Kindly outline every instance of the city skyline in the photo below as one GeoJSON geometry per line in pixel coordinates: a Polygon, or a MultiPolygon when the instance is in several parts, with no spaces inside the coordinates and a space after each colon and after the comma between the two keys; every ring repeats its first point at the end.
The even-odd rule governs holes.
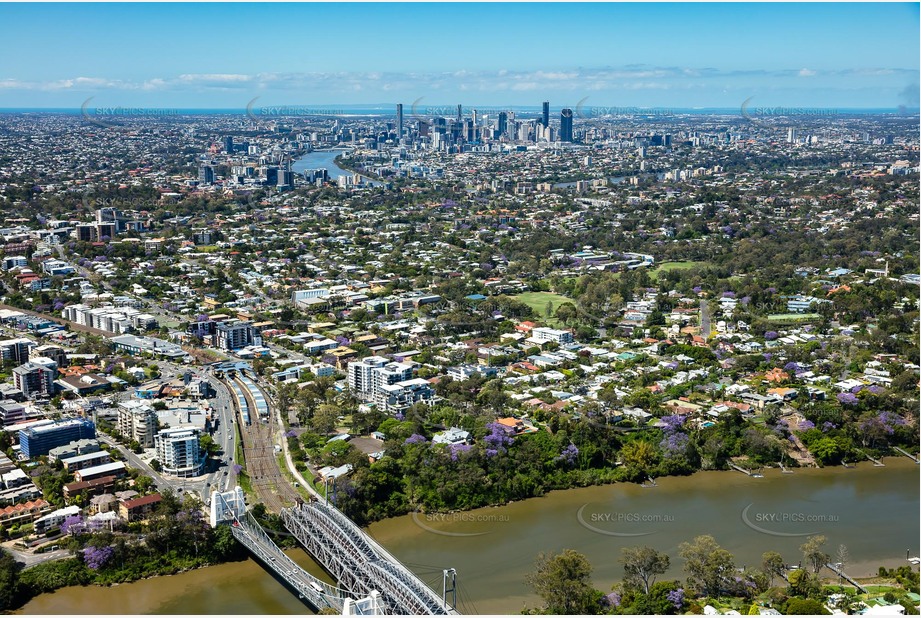
{"type": "Polygon", "coordinates": [[[530,107],[550,99],[556,109],[580,105],[688,109],[740,107],[746,99],[758,106],[897,109],[918,107],[918,6],[910,4],[771,4],[540,4],[527,9],[515,4],[379,5],[357,4],[262,5],[234,4],[215,11],[213,5],[121,5],[114,12],[111,5],[4,5],[0,31],[7,57],[27,49],[29,62],[6,67],[0,75],[0,108],[79,108],[92,97],[92,106],[186,109],[242,109],[258,98],[259,106],[444,105],[461,100],[465,106],[530,107]],[[287,23],[303,23],[303,28],[281,31],[275,26],[283,13],[287,23]],[[39,21],[40,10],[54,6],[57,22],[39,21]],[[444,33],[458,30],[458,43],[445,44],[444,33]]]}

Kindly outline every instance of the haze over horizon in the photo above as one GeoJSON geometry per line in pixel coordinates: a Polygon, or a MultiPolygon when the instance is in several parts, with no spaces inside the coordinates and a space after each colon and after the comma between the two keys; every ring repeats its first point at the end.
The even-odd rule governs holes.
{"type": "Polygon", "coordinates": [[[752,106],[851,109],[918,108],[919,74],[918,4],[538,4],[436,4],[388,5],[358,4],[251,4],[3,5],[0,9],[0,48],[8,58],[26,57],[29,61],[6,65],[0,75],[0,108],[79,108],[92,96],[92,106],[186,109],[243,109],[258,97],[257,106],[369,106],[394,104],[436,106],[459,102],[466,106],[529,107],[548,99],[554,107],[590,105],[674,108],[737,108],[749,98],[752,106]],[[49,22],[44,17],[50,8],[59,19],[49,22]]]}

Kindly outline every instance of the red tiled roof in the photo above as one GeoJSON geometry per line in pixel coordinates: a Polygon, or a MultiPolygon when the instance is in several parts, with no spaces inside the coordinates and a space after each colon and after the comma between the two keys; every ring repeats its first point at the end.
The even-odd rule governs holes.
{"type": "Polygon", "coordinates": [[[131,509],[150,504],[159,502],[163,499],[160,494],[153,494],[131,500],[127,500],[122,503],[125,508],[130,510],[131,509]]]}
{"type": "Polygon", "coordinates": [[[0,509],[0,515],[6,515],[26,511],[30,511],[36,508],[43,509],[50,506],[50,503],[43,499],[40,498],[35,500],[19,504],[11,505],[0,509]]]}

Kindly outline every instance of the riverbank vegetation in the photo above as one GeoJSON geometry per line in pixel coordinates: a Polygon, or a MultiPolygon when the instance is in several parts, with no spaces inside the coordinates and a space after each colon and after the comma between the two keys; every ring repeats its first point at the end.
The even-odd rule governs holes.
{"type": "MultiPolygon", "coordinates": [[[[800,548],[802,554],[801,567],[789,568],[781,555],[772,551],[765,552],[760,567],[738,567],[732,554],[721,547],[712,536],[704,535],[680,545],[677,556],[683,563],[686,580],[656,580],[668,571],[672,557],[651,547],[623,547],[620,559],[624,569],[624,579],[614,584],[608,594],[596,589],[591,578],[592,566],[584,555],[568,548],[557,554],[538,554],[534,569],[527,577],[527,582],[543,601],[541,608],[525,609],[523,613],[532,613],[597,615],[601,614],[644,615],[704,614],[708,606],[724,614],[728,609],[743,614],[756,615],[769,608],[786,615],[830,614],[835,610],[850,614],[869,606],[901,604],[906,614],[918,614],[915,602],[909,594],[918,594],[918,574],[907,565],[890,571],[881,567],[877,581],[883,584],[860,594],[856,587],[834,583],[838,576],[824,568],[832,558],[824,552],[825,537],[810,537],[800,548]]],[[[846,547],[837,550],[836,558],[847,557],[846,547]]]]}
{"type": "Polygon", "coordinates": [[[0,552],[0,610],[14,609],[23,605],[35,596],[67,586],[110,585],[129,582],[153,576],[169,575],[196,568],[246,558],[245,550],[236,541],[227,525],[211,528],[204,517],[200,500],[190,496],[180,499],[169,491],[162,493],[162,500],[156,511],[144,522],[129,523],[123,530],[102,529],[87,523],[79,516],[67,518],[61,528],[68,535],[57,542],[62,548],[69,549],[73,555],[66,559],[46,562],[24,569],[7,552],[0,552]]]}

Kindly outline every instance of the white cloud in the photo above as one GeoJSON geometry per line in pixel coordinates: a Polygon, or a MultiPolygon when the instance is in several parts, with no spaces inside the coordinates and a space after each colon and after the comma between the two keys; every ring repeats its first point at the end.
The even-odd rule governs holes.
{"type": "Polygon", "coordinates": [[[238,74],[184,74],[177,77],[180,81],[193,83],[198,82],[204,82],[208,83],[215,82],[230,82],[235,83],[253,81],[253,76],[238,74]]]}
{"type": "Polygon", "coordinates": [[[152,76],[136,81],[81,76],[45,81],[29,81],[12,77],[0,78],[0,89],[6,93],[33,91],[79,92],[85,96],[103,96],[107,93],[138,91],[183,95],[202,93],[240,92],[241,105],[258,93],[268,95],[274,91],[280,97],[320,95],[328,100],[343,99],[356,92],[401,94],[411,97],[440,92],[546,92],[548,96],[571,95],[577,98],[592,93],[633,91],[641,98],[646,93],[670,91],[734,91],[748,94],[778,85],[803,88],[794,84],[800,78],[810,78],[809,83],[821,79],[824,85],[854,90],[853,78],[860,78],[865,87],[884,87],[891,80],[909,76],[897,86],[901,89],[908,80],[917,80],[917,71],[899,68],[882,68],[819,70],[806,68],[726,70],[709,67],[660,67],[644,65],[630,65],[621,67],[586,67],[531,71],[510,69],[484,70],[463,69],[435,72],[269,72],[249,74],[227,73],[186,73],[173,76],[152,76]]]}

